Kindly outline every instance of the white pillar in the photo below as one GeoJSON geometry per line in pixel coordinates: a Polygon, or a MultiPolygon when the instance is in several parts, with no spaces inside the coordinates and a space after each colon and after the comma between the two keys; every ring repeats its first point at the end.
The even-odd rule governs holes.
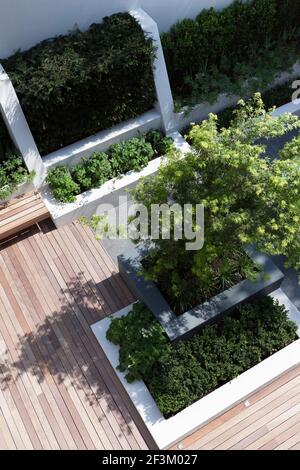
{"type": "Polygon", "coordinates": [[[19,150],[29,171],[35,171],[36,175],[33,182],[36,188],[37,187],[41,186],[44,174],[44,164],[38,150],[30,130],[11,80],[10,80],[0,63],[0,110],[10,135],[14,143],[19,150]]]}
{"type": "Polygon", "coordinates": [[[171,89],[166,65],[164,56],[158,27],[156,22],[142,9],[138,8],[129,12],[135,18],[141,26],[144,32],[152,37],[154,45],[156,49],[156,58],[154,64],[154,78],[159,108],[161,115],[164,129],[167,134],[175,130],[174,107],[174,103],[171,89]]]}

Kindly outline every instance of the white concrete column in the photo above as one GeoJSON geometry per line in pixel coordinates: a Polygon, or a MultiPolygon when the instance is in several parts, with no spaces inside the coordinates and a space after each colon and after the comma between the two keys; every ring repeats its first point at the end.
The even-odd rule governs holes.
{"type": "Polygon", "coordinates": [[[19,150],[29,171],[35,171],[36,175],[33,182],[36,188],[37,187],[41,186],[44,174],[44,164],[38,150],[19,101],[12,83],[2,66],[0,65],[0,110],[10,135],[14,143],[19,150]]]}
{"type": "Polygon", "coordinates": [[[156,22],[142,9],[138,8],[129,12],[140,24],[144,32],[152,37],[154,45],[156,49],[156,58],[154,64],[154,78],[159,109],[162,117],[163,126],[166,133],[169,133],[175,130],[176,122],[174,116],[174,103],[171,89],[166,65],[164,56],[158,27],[156,22]]]}

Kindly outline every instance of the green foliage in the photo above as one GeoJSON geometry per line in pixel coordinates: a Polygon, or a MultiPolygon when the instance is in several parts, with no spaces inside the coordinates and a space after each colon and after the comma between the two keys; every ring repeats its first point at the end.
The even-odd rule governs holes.
{"type": "Polygon", "coordinates": [[[119,359],[120,363],[118,369],[123,372],[127,371],[126,379],[129,383],[149,376],[155,363],[169,353],[170,349],[162,327],[154,320],[152,314],[140,303],[134,305],[132,310],[127,316],[113,319],[107,332],[107,336],[108,340],[115,344],[120,346],[119,359]]]}
{"type": "MultiPolygon", "coordinates": [[[[144,276],[164,286],[164,292],[177,308],[190,305],[191,299],[189,292],[193,291],[195,303],[200,290],[211,292],[220,282],[226,284],[232,277],[232,273],[241,271],[247,277],[255,278],[255,267],[241,261],[239,255],[247,245],[254,244],[258,249],[270,255],[282,254],[286,255],[288,265],[300,269],[299,252],[300,248],[299,231],[300,209],[300,172],[299,159],[292,156],[272,161],[265,155],[265,148],[258,140],[281,136],[292,130],[300,127],[299,117],[290,114],[274,117],[265,112],[260,95],[256,94],[253,99],[246,103],[240,101],[238,110],[234,111],[234,118],[229,129],[219,129],[216,116],[211,114],[207,120],[192,128],[189,137],[195,149],[183,158],[179,152],[174,152],[154,177],[141,182],[132,192],[135,201],[146,206],[150,215],[152,204],[178,203],[182,207],[186,204],[200,204],[204,205],[205,231],[204,247],[200,250],[186,251],[186,239],[175,240],[171,229],[171,240],[164,240],[161,235],[159,240],[145,239],[140,242],[149,246],[151,262],[144,267],[144,276]],[[238,271],[232,261],[237,262],[238,271]]],[[[151,233],[151,218],[149,214],[149,233],[151,233]]],[[[192,230],[197,230],[196,220],[192,230]]]]}
{"type": "Polygon", "coordinates": [[[183,20],[174,25],[169,32],[162,35],[162,41],[171,82],[174,91],[177,97],[177,102],[190,105],[203,101],[214,102],[220,93],[224,93],[247,97],[256,91],[262,91],[267,88],[282,71],[289,71],[299,55],[299,24],[300,0],[291,1],[271,0],[251,0],[243,1],[237,0],[219,12],[213,8],[203,10],[195,20],[183,20]]]}
{"type": "Polygon", "coordinates": [[[107,154],[103,152],[96,152],[88,159],[83,159],[81,164],[74,166],[71,170],[71,174],[74,181],[78,184],[80,188],[79,193],[81,193],[92,188],[99,187],[105,182],[111,178],[114,174],[111,163],[109,159],[107,154]]]}
{"type": "Polygon", "coordinates": [[[265,297],[259,300],[240,307],[235,314],[226,317],[217,324],[205,327],[202,332],[186,342],[180,342],[177,346],[173,346],[170,353],[160,358],[149,374],[143,376],[154,398],[162,413],[166,416],[173,415],[215,389],[224,384],[286,346],[296,339],[297,325],[289,320],[285,308],[269,297],[265,297]]]}
{"type": "Polygon", "coordinates": [[[151,144],[153,149],[155,150],[155,154],[158,156],[162,156],[166,155],[170,152],[171,152],[174,146],[174,143],[171,137],[165,137],[161,131],[155,130],[151,130],[146,134],[145,138],[147,142],[151,144]]]}
{"type": "Polygon", "coordinates": [[[13,194],[21,183],[32,180],[34,176],[34,172],[28,173],[22,158],[16,150],[11,140],[2,117],[0,115],[0,200],[4,200],[13,194]]]}
{"type": "Polygon", "coordinates": [[[126,172],[130,170],[139,171],[148,164],[148,162],[152,159],[154,151],[150,143],[146,142],[145,137],[139,138],[133,138],[129,140],[118,143],[111,146],[109,151],[110,157],[110,161],[114,174],[118,175],[126,172]]]}
{"type": "Polygon", "coordinates": [[[58,166],[50,171],[46,177],[46,181],[49,185],[52,191],[54,196],[58,201],[66,203],[75,201],[76,195],[80,194],[80,186],[74,181],[68,168],[63,166],[58,166]]]}
{"type": "Polygon", "coordinates": [[[140,114],[151,108],[155,100],[152,66],[155,53],[150,37],[146,38],[139,24],[127,13],[119,13],[103,19],[102,24],[94,24],[85,32],[76,30],[67,35],[44,41],[27,51],[17,53],[8,59],[1,61],[13,83],[38,146],[41,153],[45,154],[140,114]]]}
{"type": "Polygon", "coordinates": [[[291,160],[300,162],[300,135],[298,135],[285,145],[283,149],[280,152],[280,158],[283,160],[291,160]]]}
{"type": "Polygon", "coordinates": [[[100,186],[110,179],[118,176],[130,170],[139,171],[154,157],[161,155],[173,148],[173,143],[172,139],[167,138],[159,131],[151,131],[144,136],[137,138],[133,138],[110,147],[107,152],[96,152],[88,159],[82,159],[81,163],[71,168],[60,166],[54,169],[49,172],[46,179],[52,191],[54,196],[58,201],[66,203],[74,201],[76,196],[86,191],[100,186]]]}
{"type": "MultiPolygon", "coordinates": [[[[292,94],[294,90],[291,87],[291,83],[287,82],[277,86],[267,91],[262,94],[262,98],[267,109],[270,109],[274,107],[279,107],[286,104],[291,101],[292,94]]],[[[234,112],[238,107],[228,107],[218,113],[218,123],[219,127],[228,127],[230,123],[234,116],[234,112]]]]}
{"type": "Polygon", "coordinates": [[[11,151],[7,151],[5,155],[5,159],[0,162],[0,200],[6,199],[14,193],[20,184],[31,180],[34,175],[34,171],[29,174],[23,163],[22,157],[16,154],[11,151]]]}

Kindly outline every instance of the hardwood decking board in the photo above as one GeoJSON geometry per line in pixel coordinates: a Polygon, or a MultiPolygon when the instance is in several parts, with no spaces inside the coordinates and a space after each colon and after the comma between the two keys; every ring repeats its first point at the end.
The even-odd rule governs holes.
{"type": "MultiPolygon", "coordinates": [[[[128,304],[132,297],[118,273],[108,267],[107,254],[96,248],[98,243],[89,229],[84,230],[76,224],[57,230],[49,220],[40,223],[41,231],[33,228],[0,246],[0,334],[6,347],[5,364],[0,363],[3,376],[8,365],[11,382],[3,380],[0,399],[0,420],[6,424],[0,435],[0,447],[24,449],[40,448],[85,449],[130,449],[147,448],[146,439],[154,449],[152,440],[143,426],[137,427],[135,420],[140,424],[140,419],[110,366],[90,327],[93,322],[128,304]]],[[[16,215],[25,203],[18,200],[14,209],[16,215]]]]}

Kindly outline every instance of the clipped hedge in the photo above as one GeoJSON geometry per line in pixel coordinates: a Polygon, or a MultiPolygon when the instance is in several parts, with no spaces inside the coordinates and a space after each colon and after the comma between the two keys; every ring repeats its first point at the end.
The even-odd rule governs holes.
{"type": "Polygon", "coordinates": [[[145,307],[140,305],[134,307],[129,316],[112,321],[106,337],[115,344],[120,345],[119,358],[120,362],[119,369],[123,371],[128,370],[127,380],[143,379],[161,411],[166,417],[170,417],[257,364],[297,339],[297,325],[289,320],[286,309],[270,297],[266,296],[243,305],[214,325],[207,326],[200,332],[187,341],[181,341],[176,345],[167,343],[161,327],[145,307]]]}
{"type": "Polygon", "coordinates": [[[226,317],[218,323],[204,328],[201,334],[196,335],[190,340],[186,342],[180,342],[177,347],[173,347],[170,355],[162,359],[154,368],[150,377],[145,378],[152,394],[162,413],[166,416],[174,414],[226,383],[286,346],[295,340],[297,328],[296,324],[288,319],[286,308],[281,306],[270,297],[264,297],[258,300],[247,304],[239,308],[235,314],[226,317]]]}
{"type": "Polygon", "coordinates": [[[169,32],[162,35],[162,42],[172,87],[177,98],[179,104],[194,104],[204,101],[214,102],[219,93],[225,92],[242,96],[247,96],[256,91],[262,91],[270,85],[279,73],[290,70],[292,66],[299,57],[300,17],[300,0],[249,0],[243,1],[237,0],[222,10],[218,11],[213,8],[202,11],[195,20],[187,19],[180,21],[173,26],[169,32]]]}
{"type": "Polygon", "coordinates": [[[24,52],[18,52],[2,62],[14,85],[30,127],[41,154],[45,154],[138,115],[150,109],[155,101],[155,93],[152,69],[155,52],[151,38],[146,38],[138,22],[127,13],[120,13],[104,18],[102,24],[93,24],[85,33],[77,30],[69,34],[44,41],[24,52]]]}

